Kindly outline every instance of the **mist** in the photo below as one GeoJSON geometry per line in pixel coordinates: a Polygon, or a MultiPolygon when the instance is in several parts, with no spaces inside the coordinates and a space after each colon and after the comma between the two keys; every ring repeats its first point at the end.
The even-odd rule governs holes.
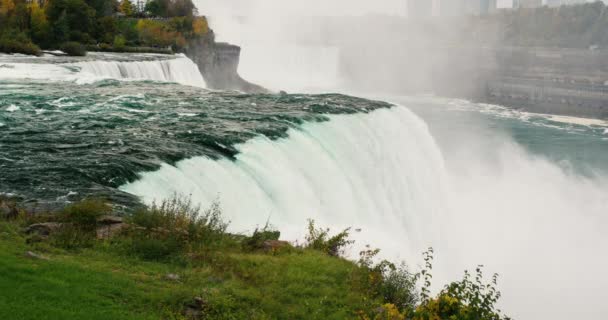
{"type": "MultiPolygon", "coordinates": [[[[602,172],[590,177],[577,174],[542,156],[533,154],[515,140],[509,132],[496,131],[483,119],[467,119],[469,126],[453,127],[449,118],[430,120],[424,118],[442,154],[445,168],[447,198],[441,221],[422,217],[415,219],[435,224],[434,234],[414,246],[421,251],[429,246],[437,247],[437,280],[456,280],[465,268],[474,269],[477,264],[484,264],[489,272],[501,273],[500,287],[505,295],[500,305],[506,313],[518,319],[603,319],[608,309],[602,300],[608,281],[602,272],[608,267],[608,259],[601,255],[608,250],[606,210],[608,206],[608,179],[602,172]]],[[[406,1],[348,1],[344,0],[318,1],[201,1],[197,4],[201,13],[208,15],[218,40],[234,43],[242,47],[240,73],[245,78],[275,91],[302,92],[339,92],[393,101],[417,111],[420,101],[410,96],[425,95],[477,99],[487,89],[482,79],[490,79],[505,70],[498,66],[497,55],[490,48],[497,44],[504,30],[494,21],[475,17],[453,18],[407,18],[406,1]]],[[[395,244],[371,238],[369,242],[378,247],[395,249],[395,244]]],[[[434,103],[447,105],[459,100],[444,99],[434,103]]],[[[498,7],[510,7],[511,1],[498,1],[498,7]]],[[[382,230],[373,229],[368,234],[381,234],[382,230]]],[[[407,261],[413,266],[419,261],[407,261]]]]}

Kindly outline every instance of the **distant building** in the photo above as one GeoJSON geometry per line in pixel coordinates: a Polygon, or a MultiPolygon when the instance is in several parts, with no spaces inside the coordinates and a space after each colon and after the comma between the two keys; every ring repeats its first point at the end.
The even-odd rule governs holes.
{"type": "Polygon", "coordinates": [[[542,0],[513,0],[513,8],[535,8],[542,7],[543,3],[542,4],[542,0]]]}
{"type": "Polygon", "coordinates": [[[433,2],[430,0],[408,0],[408,16],[411,18],[420,18],[431,17],[433,10],[433,2]]]}

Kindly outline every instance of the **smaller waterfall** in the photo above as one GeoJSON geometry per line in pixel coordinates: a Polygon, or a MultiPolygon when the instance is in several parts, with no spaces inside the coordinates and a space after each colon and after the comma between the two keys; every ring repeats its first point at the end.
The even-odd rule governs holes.
{"type": "Polygon", "coordinates": [[[94,76],[95,77],[119,79],[148,80],[171,82],[198,87],[206,87],[205,82],[197,66],[189,59],[184,56],[180,56],[176,59],[143,61],[131,61],[127,62],[117,61],[91,61],[74,63],[72,64],[81,68],[80,73],[94,76]]]}
{"type": "Polygon", "coordinates": [[[196,64],[183,55],[171,56],[163,56],[162,60],[156,56],[148,55],[132,55],[112,56],[108,54],[91,53],[83,59],[75,58],[66,62],[66,58],[48,57],[36,58],[27,58],[8,56],[3,56],[0,62],[0,81],[10,81],[26,79],[40,81],[67,81],[82,84],[88,84],[105,79],[132,80],[147,80],[178,83],[184,85],[205,88],[206,84],[196,64]]]}

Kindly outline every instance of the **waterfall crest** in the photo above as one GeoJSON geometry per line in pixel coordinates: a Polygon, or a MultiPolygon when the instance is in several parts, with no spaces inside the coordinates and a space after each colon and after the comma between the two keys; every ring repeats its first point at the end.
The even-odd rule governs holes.
{"type": "Polygon", "coordinates": [[[91,76],[97,78],[128,79],[131,80],[148,80],[179,83],[180,84],[198,87],[206,87],[204,80],[196,65],[189,59],[181,55],[175,59],[142,61],[130,61],[126,62],[120,61],[104,61],[98,60],[74,63],[73,65],[80,67],[82,76],[91,76]]]}
{"type": "Polygon", "coordinates": [[[85,58],[60,57],[26,58],[19,57],[15,58],[11,57],[5,58],[6,62],[0,63],[0,80],[21,80],[26,79],[40,81],[67,81],[82,84],[88,84],[107,79],[113,79],[131,81],[146,80],[168,82],[173,82],[185,85],[206,88],[206,83],[196,64],[183,55],[158,57],[157,55],[126,55],[91,53],[85,58]]]}
{"type": "Polygon", "coordinates": [[[332,116],[329,122],[307,123],[296,129],[290,129],[288,138],[274,141],[260,136],[236,147],[240,152],[234,161],[226,159],[217,161],[209,158],[197,157],[179,162],[176,166],[164,165],[160,170],[142,174],[141,179],[121,187],[122,190],[139,196],[147,203],[169,198],[176,194],[191,196],[193,201],[206,207],[218,198],[224,213],[232,222],[231,226],[235,232],[246,231],[269,220],[283,232],[283,237],[290,239],[300,238],[309,218],[317,220],[319,224],[340,228],[351,227],[364,229],[361,242],[381,245],[385,253],[394,257],[417,259],[421,250],[428,244],[427,237],[439,233],[432,230],[433,218],[442,211],[443,167],[441,156],[424,123],[403,106],[390,109],[380,109],[367,114],[342,115],[332,116]]]}

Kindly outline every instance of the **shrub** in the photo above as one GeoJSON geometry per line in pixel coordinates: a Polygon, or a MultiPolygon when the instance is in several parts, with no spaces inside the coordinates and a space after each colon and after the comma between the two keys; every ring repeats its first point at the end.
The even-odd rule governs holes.
{"type": "Polygon", "coordinates": [[[75,249],[94,246],[96,238],[96,232],[98,224],[98,218],[104,215],[110,214],[112,210],[111,206],[99,199],[85,199],[85,200],[69,205],[60,212],[57,218],[58,221],[62,222],[62,226],[57,232],[53,233],[50,239],[53,245],[66,249],[75,249]]]}
{"type": "Polygon", "coordinates": [[[18,218],[20,213],[15,199],[11,199],[11,198],[0,195],[0,219],[13,220],[18,218]]]}
{"type": "Polygon", "coordinates": [[[249,251],[259,250],[264,248],[264,242],[271,240],[278,240],[280,237],[280,231],[277,231],[267,224],[261,229],[256,228],[254,232],[251,237],[248,237],[242,242],[244,250],[249,251]]]}
{"type": "Polygon", "coordinates": [[[113,46],[115,48],[118,50],[122,50],[125,48],[126,44],[126,39],[121,35],[116,35],[118,36],[114,37],[113,46]]]}
{"type": "Polygon", "coordinates": [[[87,52],[86,53],[86,49],[81,43],[77,42],[66,42],[61,45],[60,50],[66,53],[67,55],[72,56],[86,56],[87,52]]]}
{"type": "Polygon", "coordinates": [[[66,222],[59,230],[52,234],[50,238],[51,244],[58,247],[70,250],[92,247],[95,243],[96,237],[95,233],[82,229],[76,225],[67,223],[66,222]]]}
{"type": "Polygon", "coordinates": [[[219,203],[215,201],[208,209],[201,213],[200,208],[193,206],[191,200],[177,196],[171,199],[163,201],[160,205],[154,204],[151,207],[139,210],[132,215],[131,221],[135,226],[132,236],[131,250],[143,258],[158,259],[166,258],[174,254],[186,254],[215,249],[222,246],[230,238],[226,233],[227,223],[222,219],[219,203]]]}
{"type": "Polygon", "coordinates": [[[348,238],[350,234],[350,227],[333,236],[329,236],[330,229],[316,228],[314,220],[309,220],[308,227],[308,234],[306,237],[306,248],[317,250],[321,251],[331,256],[337,257],[343,254],[344,248],[354,242],[353,240],[349,240],[348,238]]]}
{"type": "Polygon", "coordinates": [[[488,284],[484,283],[483,278],[482,266],[478,266],[474,280],[471,279],[470,273],[466,270],[462,280],[448,284],[435,298],[429,298],[430,286],[433,252],[431,247],[425,254],[426,267],[420,272],[424,278],[424,282],[421,295],[422,302],[412,314],[412,320],[441,319],[468,320],[506,320],[510,318],[501,314],[500,310],[496,308],[496,304],[502,294],[496,289],[497,283],[498,275],[494,273],[491,283],[488,284]]]}
{"type": "Polygon", "coordinates": [[[416,287],[417,279],[416,275],[410,272],[404,262],[399,266],[392,265],[386,270],[384,270],[383,277],[378,292],[385,302],[389,303],[395,306],[398,310],[402,311],[412,310],[417,303],[418,299],[416,287]]]}
{"type": "Polygon", "coordinates": [[[34,44],[31,40],[25,33],[12,30],[8,30],[3,33],[0,37],[0,52],[11,53],[18,53],[30,55],[40,55],[41,53],[40,48],[34,44]]]}
{"type": "Polygon", "coordinates": [[[376,264],[374,261],[381,250],[377,249],[370,249],[368,245],[367,249],[360,252],[360,258],[357,264],[359,268],[355,269],[355,273],[353,279],[353,283],[356,289],[364,292],[366,296],[378,298],[387,306],[388,305],[400,312],[405,313],[414,309],[418,301],[417,284],[418,276],[410,272],[405,263],[398,266],[386,260],[382,260],[376,264]]]}
{"type": "Polygon", "coordinates": [[[97,226],[97,221],[101,216],[109,214],[112,212],[111,206],[99,199],[86,199],[68,206],[60,214],[62,222],[70,223],[85,231],[95,231],[97,226]]]}

